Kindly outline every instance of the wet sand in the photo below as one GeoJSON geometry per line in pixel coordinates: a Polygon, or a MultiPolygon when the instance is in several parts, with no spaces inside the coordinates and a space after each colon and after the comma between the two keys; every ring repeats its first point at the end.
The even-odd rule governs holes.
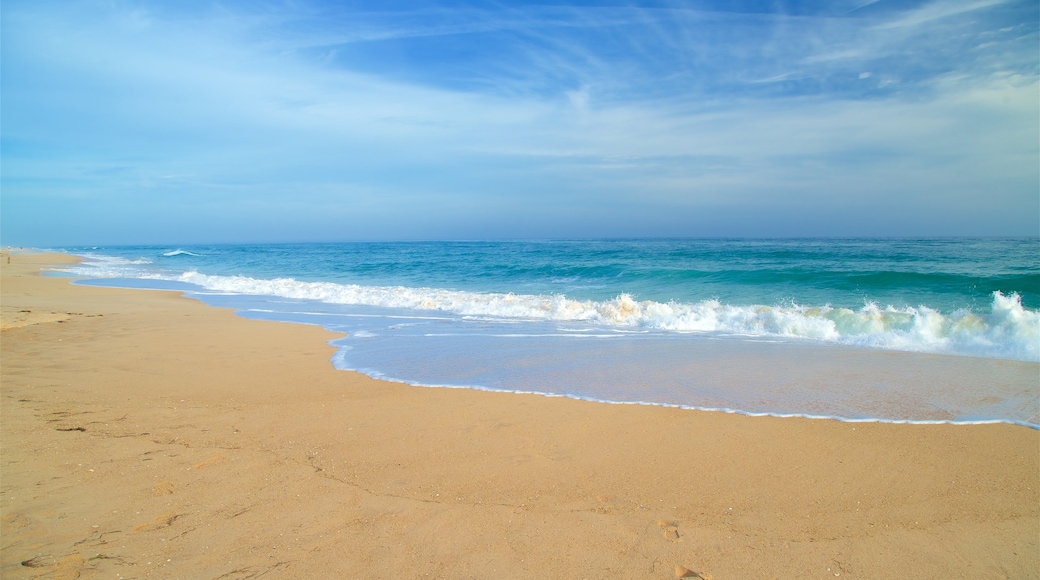
{"type": "Polygon", "coordinates": [[[247,320],[169,292],[78,287],[36,271],[68,256],[14,253],[11,264],[0,256],[0,574],[4,578],[631,578],[1040,577],[1040,431],[1012,425],[900,425],[757,417],[468,390],[409,387],[331,368],[333,334],[316,327],[247,320]]]}

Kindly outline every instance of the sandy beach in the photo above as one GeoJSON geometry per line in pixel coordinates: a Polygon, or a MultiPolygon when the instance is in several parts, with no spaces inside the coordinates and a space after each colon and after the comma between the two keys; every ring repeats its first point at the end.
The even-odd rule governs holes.
{"type": "Polygon", "coordinates": [[[316,327],[249,320],[172,293],[73,286],[68,279],[41,277],[38,270],[75,259],[64,255],[15,253],[1,258],[0,421],[0,574],[5,578],[829,578],[1040,578],[1040,431],[1013,425],[908,425],[769,418],[468,390],[409,387],[332,369],[333,334],[316,327]]]}

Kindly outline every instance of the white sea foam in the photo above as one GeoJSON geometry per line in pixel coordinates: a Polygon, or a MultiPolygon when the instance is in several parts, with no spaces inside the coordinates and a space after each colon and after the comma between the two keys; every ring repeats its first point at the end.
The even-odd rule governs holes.
{"type": "Polygon", "coordinates": [[[171,257],[184,255],[189,256],[199,256],[201,255],[192,252],[180,249],[176,249],[178,250],[173,250],[165,252],[162,255],[165,257],[171,257]]]}
{"type": "Polygon", "coordinates": [[[86,260],[81,264],[62,267],[63,271],[76,275],[91,277],[112,278],[124,277],[131,278],[141,278],[142,266],[150,265],[152,261],[145,258],[131,259],[88,253],[79,255],[86,260]]]}
{"type": "Polygon", "coordinates": [[[625,294],[605,301],[577,300],[561,295],[529,295],[506,293],[480,293],[452,290],[390,286],[368,286],[322,282],[303,282],[288,278],[266,280],[237,276],[215,276],[188,272],[172,278],[216,291],[263,295],[339,304],[440,311],[457,315],[508,320],[582,322],[624,329],[650,329],[664,331],[724,333],[760,337],[798,338],[888,349],[1040,361],[1040,312],[1023,308],[1019,294],[995,292],[989,313],[963,310],[945,314],[925,306],[898,308],[869,303],[858,309],[802,306],[728,305],[713,299],[694,303],[638,301],[625,294]]]}

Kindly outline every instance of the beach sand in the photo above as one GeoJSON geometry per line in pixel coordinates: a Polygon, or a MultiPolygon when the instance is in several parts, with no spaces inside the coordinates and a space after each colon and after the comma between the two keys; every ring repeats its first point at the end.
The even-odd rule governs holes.
{"type": "Polygon", "coordinates": [[[4,578],[677,578],[1040,578],[1040,431],[1013,425],[904,425],[758,417],[469,390],[411,387],[332,369],[332,334],[317,327],[248,320],[173,293],[74,286],[66,279],[40,277],[38,269],[73,257],[17,253],[1,257],[0,410],[0,574],[4,578]]]}

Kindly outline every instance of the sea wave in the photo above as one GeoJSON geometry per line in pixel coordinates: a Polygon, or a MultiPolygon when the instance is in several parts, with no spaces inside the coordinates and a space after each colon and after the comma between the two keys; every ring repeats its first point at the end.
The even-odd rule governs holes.
{"type": "Polygon", "coordinates": [[[171,278],[215,291],[265,295],[338,304],[440,311],[465,316],[482,316],[507,319],[571,322],[579,321],[615,327],[681,332],[707,332],[806,339],[896,350],[1040,361],[1040,312],[1023,308],[1019,294],[995,291],[988,313],[965,309],[944,313],[924,305],[900,308],[869,303],[858,309],[824,306],[778,305],[730,305],[713,298],[693,303],[638,301],[626,293],[604,301],[570,299],[563,295],[539,295],[504,293],[482,293],[443,289],[394,286],[370,286],[324,282],[303,282],[291,278],[259,279],[241,276],[218,276],[187,272],[171,278]]]}
{"type": "Polygon", "coordinates": [[[77,255],[87,260],[81,264],[63,268],[66,272],[94,277],[138,276],[142,270],[140,266],[152,265],[152,260],[142,257],[133,259],[90,253],[82,253],[77,255]]]}
{"type": "Polygon", "coordinates": [[[176,249],[162,253],[162,256],[166,257],[185,256],[193,256],[197,257],[201,255],[196,253],[180,249],[176,249]]]}

